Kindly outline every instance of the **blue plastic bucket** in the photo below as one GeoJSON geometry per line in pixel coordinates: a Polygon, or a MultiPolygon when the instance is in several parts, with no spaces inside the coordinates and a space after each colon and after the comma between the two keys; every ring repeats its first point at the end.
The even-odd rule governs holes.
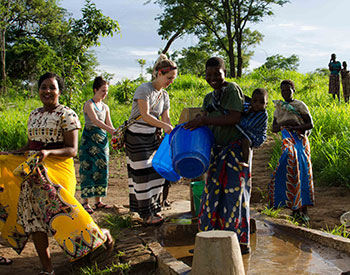
{"type": "Polygon", "coordinates": [[[172,156],[171,152],[170,139],[168,134],[165,134],[165,136],[152,160],[152,165],[156,172],[164,178],[172,182],[179,181],[180,177],[175,171],[172,164],[172,156]]]}
{"type": "Polygon", "coordinates": [[[174,129],[171,134],[171,145],[173,166],[175,170],[180,176],[191,179],[198,177],[205,173],[209,167],[211,150],[214,142],[214,138],[212,133],[209,128],[204,126],[195,129],[191,131],[184,128],[182,123],[174,129]]]}

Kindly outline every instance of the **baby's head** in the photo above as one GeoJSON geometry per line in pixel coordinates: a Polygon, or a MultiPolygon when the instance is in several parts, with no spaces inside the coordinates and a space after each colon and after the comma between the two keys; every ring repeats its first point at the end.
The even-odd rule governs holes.
{"type": "Polygon", "coordinates": [[[266,90],[262,88],[258,88],[253,91],[251,102],[251,107],[254,112],[257,112],[265,110],[268,102],[268,95],[266,90]]]}

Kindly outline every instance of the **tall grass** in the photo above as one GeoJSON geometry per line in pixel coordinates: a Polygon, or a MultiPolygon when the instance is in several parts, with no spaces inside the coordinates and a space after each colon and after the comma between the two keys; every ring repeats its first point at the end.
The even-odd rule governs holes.
{"type": "MultiPolygon", "coordinates": [[[[264,69],[259,69],[238,79],[226,79],[238,83],[245,94],[250,96],[255,88],[262,87],[267,89],[269,94],[269,101],[267,109],[269,116],[269,124],[271,125],[274,111],[273,100],[282,99],[279,86],[282,80],[291,78],[295,83],[296,89],[295,98],[304,101],[309,108],[314,121],[314,128],[310,137],[311,153],[316,184],[343,185],[350,188],[350,141],[350,132],[349,105],[336,103],[328,93],[328,76],[312,73],[303,74],[293,71],[271,71],[264,69]]],[[[0,99],[0,150],[16,149],[26,143],[26,124],[30,111],[42,105],[37,98],[28,98],[28,95],[22,96],[19,92],[17,97],[6,98],[0,99]]],[[[168,89],[171,105],[170,113],[172,125],[176,125],[184,107],[196,107],[201,106],[204,97],[211,89],[204,79],[191,75],[180,75],[168,89]]],[[[124,81],[110,86],[108,97],[106,101],[110,108],[112,120],[116,127],[129,117],[133,92],[140,83],[139,81],[122,80],[124,81]]],[[[82,110],[83,102],[92,97],[91,82],[81,92],[81,106],[75,109],[83,125],[84,121],[82,110]]],[[[281,143],[280,138],[276,138],[276,144],[273,151],[270,163],[271,168],[275,167],[281,152],[281,143]]]]}

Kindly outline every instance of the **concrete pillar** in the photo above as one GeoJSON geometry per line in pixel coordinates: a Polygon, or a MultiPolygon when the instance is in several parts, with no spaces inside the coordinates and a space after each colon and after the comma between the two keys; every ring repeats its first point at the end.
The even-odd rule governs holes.
{"type": "Polygon", "coordinates": [[[245,273],[241,252],[236,233],[231,231],[214,230],[210,231],[200,232],[196,235],[194,253],[191,275],[202,275],[206,274],[215,275],[244,275],[245,273]]]}

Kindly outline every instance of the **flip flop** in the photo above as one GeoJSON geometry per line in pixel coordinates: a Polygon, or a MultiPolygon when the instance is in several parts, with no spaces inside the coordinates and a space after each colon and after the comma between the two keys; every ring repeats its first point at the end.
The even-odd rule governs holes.
{"type": "Polygon", "coordinates": [[[112,207],[112,206],[105,204],[101,202],[97,202],[99,203],[95,203],[95,210],[100,209],[111,209],[112,207]]]}
{"type": "Polygon", "coordinates": [[[9,265],[13,263],[14,262],[10,259],[8,259],[4,257],[0,256],[0,265],[9,265]]]}
{"type": "Polygon", "coordinates": [[[83,203],[82,205],[85,210],[90,214],[92,214],[94,211],[90,206],[88,203],[83,203]]]}
{"type": "Polygon", "coordinates": [[[170,207],[171,205],[171,204],[168,200],[164,200],[162,203],[162,206],[165,207],[170,207]]]}
{"type": "Polygon", "coordinates": [[[153,216],[153,215],[149,217],[144,219],[143,224],[145,226],[159,225],[163,223],[164,221],[164,219],[163,218],[158,216],[153,216]]]}

